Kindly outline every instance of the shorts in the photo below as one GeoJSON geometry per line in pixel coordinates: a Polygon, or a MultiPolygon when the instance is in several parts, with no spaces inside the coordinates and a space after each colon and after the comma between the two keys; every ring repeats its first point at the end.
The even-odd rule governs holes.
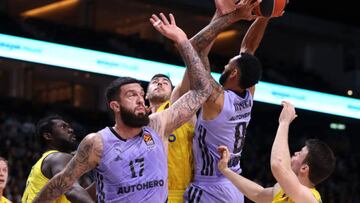
{"type": "Polygon", "coordinates": [[[184,201],[187,203],[240,203],[244,203],[244,196],[230,181],[225,178],[215,180],[211,178],[207,177],[203,179],[205,177],[201,177],[202,180],[196,180],[192,183],[188,187],[184,194],[184,201]],[[211,180],[205,180],[209,178],[211,180]]]}

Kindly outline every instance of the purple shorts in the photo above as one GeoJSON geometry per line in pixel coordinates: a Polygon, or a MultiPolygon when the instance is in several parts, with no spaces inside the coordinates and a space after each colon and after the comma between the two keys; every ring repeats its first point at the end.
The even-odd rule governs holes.
{"type": "Polygon", "coordinates": [[[220,178],[207,177],[201,176],[203,177],[195,177],[194,182],[190,183],[184,194],[184,201],[187,203],[216,203],[220,202],[227,203],[244,203],[244,197],[242,193],[228,180],[224,178],[218,179],[220,178]]]}

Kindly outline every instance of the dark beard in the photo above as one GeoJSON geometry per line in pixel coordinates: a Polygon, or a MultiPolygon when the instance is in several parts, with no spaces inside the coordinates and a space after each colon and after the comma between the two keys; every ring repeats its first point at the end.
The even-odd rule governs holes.
{"type": "Polygon", "coordinates": [[[147,114],[136,115],[124,107],[120,105],[120,115],[122,119],[122,120],[127,126],[135,128],[139,128],[145,126],[149,124],[149,118],[147,114]]]}
{"type": "Polygon", "coordinates": [[[227,80],[230,75],[231,71],[227,71],[223,73],[222,73],[219,79],[219,83],[223,86],[224,86],[224,84],[227,80]]]}

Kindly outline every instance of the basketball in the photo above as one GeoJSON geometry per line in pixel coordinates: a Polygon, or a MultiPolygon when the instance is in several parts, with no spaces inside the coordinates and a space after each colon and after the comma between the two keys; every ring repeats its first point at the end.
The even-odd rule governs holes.
{"type": "Polygon", "coordinates": [[[269,17],[273,17],[280,16],[285,8],[285,7],[288,2],[288,0],[262,0],[262,2],[256,7],[254,9],[255,14],[259,16],[269,17]]]}

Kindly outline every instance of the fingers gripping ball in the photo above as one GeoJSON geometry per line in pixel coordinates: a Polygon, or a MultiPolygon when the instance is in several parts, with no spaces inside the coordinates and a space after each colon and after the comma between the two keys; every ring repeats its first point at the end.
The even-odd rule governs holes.
{"type": "Polygon", "coordinates": [[[254,9],[255,14],[259,16],[272,17],[281,16],[285,7],[288,2],[288,0],[262,0],[262,2],[256,7],[254,9]]]}

